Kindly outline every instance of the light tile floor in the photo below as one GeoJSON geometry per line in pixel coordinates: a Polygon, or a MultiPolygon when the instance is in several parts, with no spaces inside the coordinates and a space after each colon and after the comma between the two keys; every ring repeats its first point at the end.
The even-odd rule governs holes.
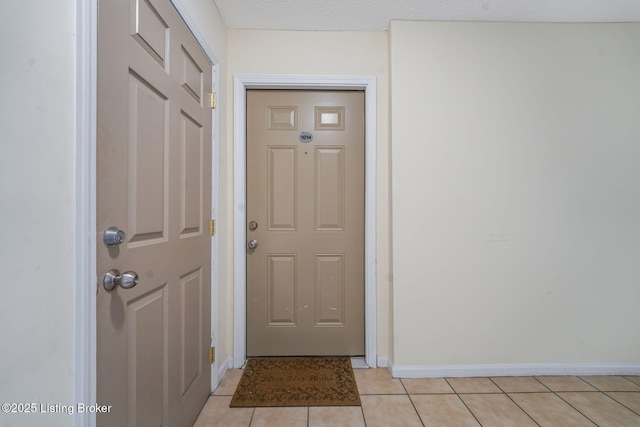
{"type": "Polygon", "coordinates": [[[393,379],[386,368],[354,370],[362,402],[362,407],[298,407],[276,408],[229,408],[229,404],[242,373],[239,369],[228,371],[219,387],[209,399],[196,422],[194,427],[254,427],[259,426],[282,427],[327,427],[354,426],[359,427],[396,426],[507,427],[547,426],[570,427],[575,426],[640,427],[640,376],[586,376],[582,377],[564,376],[469,378],[393,379]]]}

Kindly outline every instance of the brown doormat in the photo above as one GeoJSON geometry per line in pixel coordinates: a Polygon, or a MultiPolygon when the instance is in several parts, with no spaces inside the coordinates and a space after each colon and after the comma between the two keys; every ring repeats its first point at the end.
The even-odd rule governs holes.
{"type": "Polygon", "coordinates": [[[294,406],[360,406],[360,398],[349,357],[296,357],[294,358],[253,358],[248,360],[237,388],[229,407],[271,407],[294,406]]]}

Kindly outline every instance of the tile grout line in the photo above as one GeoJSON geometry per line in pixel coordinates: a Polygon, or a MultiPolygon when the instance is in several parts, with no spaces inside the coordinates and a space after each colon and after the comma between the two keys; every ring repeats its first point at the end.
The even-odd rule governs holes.
{"type": "MultiPolygon", "coordinates": [[[[598,426],[598,424],[593,420],[569,402],[562,397],[559,393],[563,392],[562,391],[558,391],[552,390],[548,387],[545,385],[552,393],[576,411],[583,416],[589,421],[596,426],[598,426]]],[[[584,392],[601,392],[596,388],[594,386],[595,390],[596,391],[577,391],[581,393],[584,392]]],[[[577,376],[576,377],[590,386],[593,387],[592,385],[585,381],[581,378],[577,376]]],[[[544,385],[540,380],[537,381],[539,381],[544,385]]]]}
{"type": "Polygon", "coordinates": [[[539,427],[540,427],[540,424],[526,411],[507,393],[505,392],[503,388],[498,385],[493,379],[492,377],[488,377],[491,382],[512,402],[525,414],[539,427]]]}
{"type": "Polygon", "coordinates": [[[595,390],[600,391],[601,391],[600,389],[586,380],[580,376],[576,376],[576,378],[577,378],[589,386],[594,388],[595,390]]]}
{"type": "Polygon", "coordinates": [[[629,378],[636,378],[640,379],[640,376],[628,375],[622,375],[623,378],[635,385],[640,386],[640,382],[636,382],[629,378]]]}
{"type": "MultiPolygon", "coordinates": [[[[365,395],[360,392],[360,388],[358,388],[358,391],[360,399],[361,402],[360,407],[361,412],[364,425],[364,427],[367,427],[367,421],[365,417],[364,410],[362,402],[362,397],[365,395]]],[[[356,377],[354,372],[354,379],[356,383],[356,386],[358,386],[357,378],[356,377]]]]}
{"type": "MultiPolygon", "coordinates": [[[[629,407],[608,394],[609,393],[613,393],[616,391],[611,391],[607,392],[602,392],[604,395],[611,399],[615,402],[619,404],[633,413],[640,416],[640,413],[629,407]]],[[[640,393],[640,392],[624,392],[624,391],[621,393],[640,393]]]]}
{"type": "Polygon", "coordinates": [[[473,412],[466,403],[460,396],[460,395],[451,384],[448,380],[447,378],[443,378],[447,384],[453,391],[456,396],[459,400],[464,405],[467,410],[472,416],[476,421],[480,427],[482,427],[482,424],[475,414],[473,412]]]}
{"type": "MultiPolygon", "coordinates": [[[[630,408],[626,405],[624,403],[620,402],[607,394],[608,393],[614,393],[617,391],[613,390],[606,391],[599,388],[594,384],[592,384],[587,380],[579,376],[578,376],[581,380],[588,384],[599,392],[606,396],[624,408],[627,409],[637,415],[640,415],[639,413],[630,408]]],[[[623,374],[618,377],[634,385],[638,385],[637,384],[625,377],[623,374]]],[[[619,393],[625,393],[625,390],[620,390],[619,393]]],[[[628,393],[634,393],[632,390],[628,393]]],[[[640,391],[639,389],[635,394],[640,391]]],[[[595,424],[597,423],[591,421],[595,424]]]]}
{"type": "Polygon", "coordinates": [[[360,407],[363,421],[365,427],[367,427],[367,422],[365,417],[363,408],[362,403],[362,395],[360,395],[361,399],[361,403],[360,407]]]}
{"type": "Polygon", "coordinates": [[[247,427],[251,427],[251,423],[252,424],[255,413],[255,409],[257,408],[254,407],[250,418],[249,423],[247,427]]]}
{"type": "MultiPolygon", "coordinates": [[[[566,400],[556,392],[554,391],[553,393],[564,402],[572,408],[579,413],[596,426],[598,426],[598,424],[588,416],[581,411],[566,400]]],[[[595,391],[589,391],[592,393],[595,391]]],[[[579,393],[583,393],[583,392],[577,392],[579,393]]],[[[596,391],[594,392],[598,392],[600,391],[596,391]]],[[[585,392],[584,393],[588,393],[589,392],[585,392]]]]}
{"type": "MultiPolygon", "coordinates": [[[[630,411],[637,415],[640,415],[640,412],[637,412],[623,403],[608,394],[609,393],[616,393],[614,392],[623,393],[640,393],[640,390],[612,390],[604,391],[606,390],[601,390],[594,385],[590,383],[586,380],[582,378],[579,378],[586,382],[600,392],[606,395],[606,396],[630,411]]],[[[624,375],[617,376],[630,384],[630,385],[637,386],[639,385],[630,380],[624,375]]]]}
{"type": "Polygon", "coordinates": [[[544,387],[551,393],[554,393],[553,390],[552,390],[540,380],[539,380],[537,376],[532,376],[532,378],[533,378],[544,387]]]}
{"type": "MultiPolygon", "coordinates": [[[[547,386],[540,380],[536,377],[534,375],[534,378],[550,391],[552,393],[557,397],[567,404],[570,407],[580,414],[584,417],[595,426],[599,425],[593,420],[581,411],[559,395],[559,391],[552,390],[551,388],[547,386]]],[[[587,382],[581,378],[577,376],[575,376],[585,383],[590,386],[593,387],[592,385],[587,382]]],[[[594,388],[599,392],[598,388],[594,388]]]]}
{"type": "Polygon", "coordinates": [[[408,392],[404,383],[402,380],[402,378],[399,378],[401,384],[405,392],[405,395],[408,397],[411,404],[423,427],[425,426],[424,422],[421,417],[415,405],[411,396],[408,392]]]}

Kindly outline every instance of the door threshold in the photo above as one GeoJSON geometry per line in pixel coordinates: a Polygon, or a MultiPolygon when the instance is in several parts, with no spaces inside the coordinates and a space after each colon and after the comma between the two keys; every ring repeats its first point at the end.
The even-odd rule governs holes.
{"type": "MultiPolygon", "coordinates": [[[[350,360],[351,360],[352,368],[355,369],[368,369],[370,368],[366,361],[364,357],[351,357],[350,360]]],[[[244,362],[240,368],[240,369],[244,369],[248,360],[248,357],[244,362]]]]}

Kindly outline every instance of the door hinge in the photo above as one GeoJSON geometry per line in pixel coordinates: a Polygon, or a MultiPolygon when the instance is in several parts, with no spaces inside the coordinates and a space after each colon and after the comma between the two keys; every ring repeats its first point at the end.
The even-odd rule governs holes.
{"type": "Polygon", "coordinates": [[[216,92],[212,92],[207,94],[207,108],[213,109],[217,108],[217,94],[216,92]]]}
{"type": "Polygon", "coordinates": [[[211,347],[210,350],[210,362],[212,365],[215,361],[215,347],[211,347]]]}
{"type": "Polygon", "coordinates": [[[210,234],[211,236],[215,236],[216,228],[216,221],[215,219],[211,219],[210,222],[210,234]]]}

